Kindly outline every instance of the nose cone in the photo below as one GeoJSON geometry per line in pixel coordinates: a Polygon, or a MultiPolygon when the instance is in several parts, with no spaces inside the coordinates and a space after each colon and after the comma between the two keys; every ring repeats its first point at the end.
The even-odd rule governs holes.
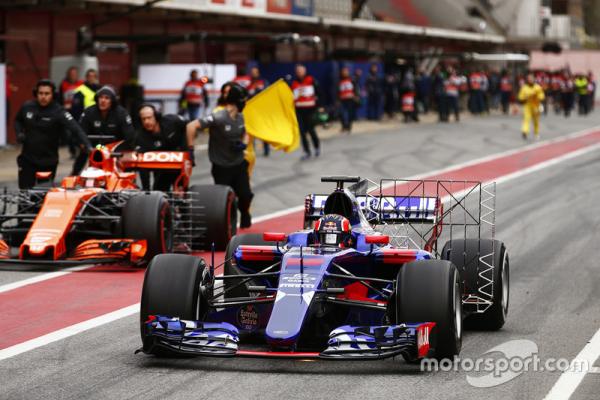
{"type": "Polygon", "coordinates": [[[301,256],[297,253],[288,253],[283,257],[282,266],[277,295],[265,333],[267,341],[273,348],[293,348],[300,336],[301,330],[306,320],[312,302],[316,292],[321,283],[323,275],[331,258],[313,254],[301,256]]]}
{"type": "Polygon", "coordinates": [[[287,293],[283,291],[278,292],[272,313],[266,329],[267,340],[272,347],[290,347],[294,345],[298,339],[308,311],[315,293],[314,289],[298,293],[287,293]]]}

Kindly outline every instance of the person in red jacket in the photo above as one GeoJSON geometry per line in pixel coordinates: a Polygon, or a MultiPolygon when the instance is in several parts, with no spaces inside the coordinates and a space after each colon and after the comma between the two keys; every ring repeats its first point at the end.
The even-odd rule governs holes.
{"type": "Polygon", "coordinates": [[[444,80],[444,91],[446,98],[448,120],[449,122],[449,115],[454,113],[455,120],[457,123],[460,119],[459,108],[459,103],[460,87],[462,83],[461,79],[453,68],[450,68],[448,72],[449,76],[444,80]]]}
{"type": "Polygon", "coordinates": [[[194,69],[190,73],[190,79],[185,84],[182,90],[180,98],[180,104],[185,102],[186,106],[184,107],[187,111],[190,120],[197,119],[200,115],[202,109],[208,107],[209,100],[205,85],[208,80],[199,78],[198,71],[194,69]]]}
{"type": "Polygon", "coordinates": [[[304,154],[300,160],[305,160],[311,157],[311,152],[307,136],[310,135],[315,151],[315,156],[319,157],[320,151],[320,142],[315,129],[315,123],[314,119],[319,99],[318,94],[319,89],[317,81],[312,76],[307,74],[305,65],[298,64],[295,71],[296,76],[291,84],[291,88],[293,92],[296,111],[304,154]]]}
{"type": "Polygon", "coordinates": [[[70,66],[67,71],[65,77],[62,81],[59,88],[59,101],[66,110],[70,110],[72,106],[73,98],[75,94],[75,90],[85,82],[79,78],[78,72],[78,68],[74,66],[70,66]]]}
{"type": "Polygon", "coordinates": [[[248,91],[252,82],[252,78],[250,76],[246,74],[246,69],[242,67],[241,67],[239,68],[238,69],[238,74],[232,81],[236,83],[246,90],[248,91]]]}
{"type": "Polygon", "coordinates": [[[247,89],[249,98],[251,98],[261,92],[269,86],[269,81],[263,78],[258,67],[253,67],[250,71],[250,81],[246,89],[247,89]]]}
{"type": "Polygon", "coordinates": [[[340,105],[340,109],[339,109],[342,127],[341,131],[349,134],[351,132],[352,124],[356,102],[356,94],[355,85],[350,75],[349,67],[343,67],[340,72],[340,79],[338,83],[338,98],[340,105]]]}

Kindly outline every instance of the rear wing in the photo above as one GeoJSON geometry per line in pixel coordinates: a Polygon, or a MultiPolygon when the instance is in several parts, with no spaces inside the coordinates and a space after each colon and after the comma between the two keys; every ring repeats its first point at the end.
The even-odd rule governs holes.
{"type": "MultiPolygon", "coordinates": [[[[384,195],[378,196],[360,195],[355,197],[358,205],[368,221],[373,221],[379,223],[399,223],[410,222],[429,223],[433,224],[437,223],[441,212],[441,204],[440,199],[436,197],[406,196],[394,196],[384,195]]],[[[309,194],[305,200],[305,222],[318,220],[324,214],[324,208],[328,195],[318,194],[309,194]]]]}
{"type": "Polygon", "coordinates": [[[168,170],[179,171],[180,173],[173,186],[175,192],[187,190],[192,172],[192,162],[188,153],[179,151],[150,151],[145,153],[133,152],[124,152],[119,160],[119,165],[121,169],[125,171],[140,170],[168,170]]]}
{"type": "MultiPolygon", "coordinates": [[[[485,183],[477,181],[428,180],[383,179],[378,182],[364,179],[346,189],[354,212],[360,211],[371,226],[378,231],[390,236],[390,243],[399,248],[424,249],[440,257],[443,244],[450,240],[471,238],[486,239],[495,239],[495,182],[485,183]]],[[[305,228],[309,228],[313,222],[323,215],[326,201],[330,195],[312,194],[305,198],[305,228]]]]}
{"type": "Polygon", "coordinates": [[[126,170],[155,169],[162,169],[181,170],[185,168],[187,163],[189,163],[191,169],[191,161],[187,152],[175,151],[151,151],[143,153],[133,152],[124,152],[120,160],[121,167],[126,170]]]}

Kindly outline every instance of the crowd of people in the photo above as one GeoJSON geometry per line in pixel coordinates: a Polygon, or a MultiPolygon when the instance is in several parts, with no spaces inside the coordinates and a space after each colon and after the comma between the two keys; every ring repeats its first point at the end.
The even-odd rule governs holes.
{"type": "MultiPolygon", "coordinates": [[[[209,81],[194,69],[181,91],[178,114],[162,115],[152,103],[142,103],[133,113],[119,105],[117,93],[113,87],[99,83],[97,70],[89,69],[81,81],[77,67],[70,67],[58,88],[48,78],[38,81],[34,90],[34,99],[25,103],[16,115],[15,126],[17,140],[23,145],[17,161],[19,187],[25,189],[34,187],[37,171],[50,171],[54,177],[58,163],[58,148],[66,133],[70,134],[66,140],[74,160],[72,175],[78,175],[86,164],[88,152],[97,145],[122,140],[121,150],[134,149],[141,151],[188,151],[193,161],[195,136],[198,130],[207,130],[209,134],[208,153],[215,183],[230,185],[238,196],[242,227],[251,226],[250,207],[252,195],[244,152],[248,144],[242,113],[246,100],[266,89],[270,85],[257,67],[251,68],[248,75],[243,70],[230,82],[223,85],[216,109],[210,104],[206,86],[209,81]]],[[[323,91],[316,78],[309,73],[306,66],[300,64],[295,67],[295,76],[287,81],[293,94],[303,153],[301,161],[320,156],[321,149],[319,137],[315,128],[326,109],[340,118],[342,134],[350,134],[359,107],[365,106],[367,119],[378,121],[384,112],[390,119],[400,112],[405,122],[418,122],[420,114],[436,111],[440,122],[459,121],[461,113],[468,109],[474,116],[496,109],[506,114],[511,112],[511,103],[523,103],[522,135],[527,140],[532,122],[535,137],[539,139],[539,116],[551,109],[568,117],[576,106],[579,114],[584,115],[593,110],[596,84],[591,73],[573,75],[568,71],[532,71],[524,76],[514,76],[506,72],[475,70],[467,74],[451,66],[435,68],[431,74],[421,71],[414,74],[409,68],[402,73],[380,73],[378,64],[372,64],[364,80],[360,69],[341,68],[335,90],[334,104],[324,104],[323,91]]],[[[176,178],[173,173],[156,171],[152,175],[146,172],[140,175],[143,189],[168,191],[176,178]]],[[[269,143],[263,143],[264,155],[269,156],[269,143]]]]}
{"type": "MultiPolygon", "coordinates": [[[[391,118],[400,112],[404,117],[405,122],[419,121],[418,115],[436,110],[439,122],[447,122],[453,116],[457,122],[462,112],[467,111],[475,115],[488,113],[492,110],[500,110],[507,115],[511,111],[511,104],[519,102],[518,91],[525,84],[527,73],[515,74],[508,71],[475,69],[470,71],[460,71],[455,66],[436,67],[430,74],[422,70],[415,73],[410,69],[401,72],[389,72],[380,77],[377,73],[377,68],[374,64],[365,85],[368,119],[377,120],[384,114],[391,118]],[[378,111],[383,98],[383,112],[378,111]]],[[[580,115],[585,115],[593,109],[596,83],[591,72],[572,75],[569,70],[550,71],[536,70],[532,72],[535,80],[545,92],[546,97],[542,104],[546,114],[551,106],[556,113],[563,113],[568,117],[576,106],[580,115]]]]}

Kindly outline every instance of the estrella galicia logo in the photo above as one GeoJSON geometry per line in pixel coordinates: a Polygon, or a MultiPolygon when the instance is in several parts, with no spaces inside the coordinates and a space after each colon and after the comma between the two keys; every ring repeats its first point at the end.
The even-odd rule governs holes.
{"type": "Polygon", "coordinates": [[[259,324],[259,315],[254,306],[251,304],[240,307],[238,313],[237,318],[239,326],[243,329],[252,331],[257,329],[259,324]]]}

